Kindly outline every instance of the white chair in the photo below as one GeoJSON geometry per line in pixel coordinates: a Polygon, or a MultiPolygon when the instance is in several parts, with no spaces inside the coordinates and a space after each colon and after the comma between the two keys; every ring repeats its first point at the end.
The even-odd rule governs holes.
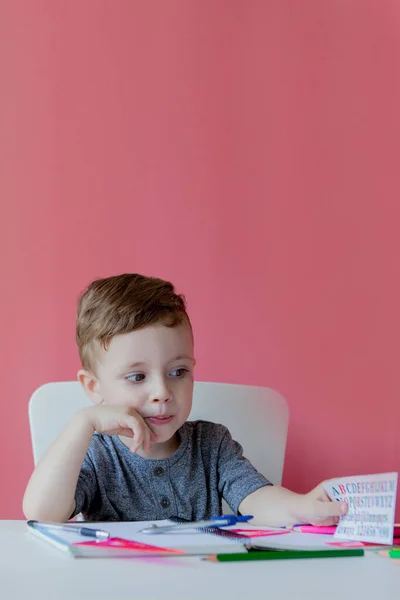
{"type": "MultiPolygon", "coordinates": [[[[276,391],[264,387],[202,382],[195,382],[194,390],[193,405],[189,420],[201,419],[224,424],[230,431],[233,437],[243,446],[244,454],[259,472],[263,474],[274,484],[281,484],[288,426],[289,412],[285,399],[276,391]]],[[[70,418],[79,410],[91,404],[79,382],[56,382],[43,385],[34,392],[29,403],[29,418],[34,459],[35,464],[53,441],[70,418]]]]}

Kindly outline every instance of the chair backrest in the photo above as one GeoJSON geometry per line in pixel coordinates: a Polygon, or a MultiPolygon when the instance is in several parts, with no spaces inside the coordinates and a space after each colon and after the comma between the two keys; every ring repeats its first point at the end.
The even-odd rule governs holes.
{"type": "MultiPolygon", "coordinates": [[[[280,394],[270,388],[219,383],[195,382],[192,410],[188,420],[201,419],[224,424],[230,431],[232,435],[243,447],[245,456],[251,461],[255,468],[275,484],[281,483],[288,427],[289,413],[286,401],[280,394]]],[[[55,382],[43,385],[34,392],[29,403],[29,418],[34,459],[35,464],[60,432],[69,419],[79,410],[91,404],[79,382],[55,382]]]]}

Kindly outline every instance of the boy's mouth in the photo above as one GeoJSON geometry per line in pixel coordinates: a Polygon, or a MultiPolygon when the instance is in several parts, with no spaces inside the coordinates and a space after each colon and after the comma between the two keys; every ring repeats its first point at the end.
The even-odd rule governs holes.
{"type": "Polygon", "coordinates": [[[172,421],[173,417],[172,415],[169,416],[168,416],[147,417],[146,421],[147,420],[153,425],[161,426],[169,423],[172,421]]]}

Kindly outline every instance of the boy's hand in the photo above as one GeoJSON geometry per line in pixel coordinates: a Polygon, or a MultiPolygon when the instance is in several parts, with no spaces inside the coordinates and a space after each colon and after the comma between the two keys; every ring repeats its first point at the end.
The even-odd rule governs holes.
{"type": "Polygon", "coordinates": [[[296,514],[299,523],[307,523],[319,526],[331,526],[337,524],[341,515],[346,514],[348,507],[346,503],[333,502],[328,496],[321,482],[315,489],[301,497],[299,509],[296,514]]]}
{"type": "Polygon", "coordinates": [[[105,434],[112,435],[120,435],[125,437],[132,438],[132,443],[129,447],[131,451],[135,453],[142,445],[144,452],[149,452],[151,441],[155,440],[155,435],[145,422],[141,415],[131,408],[122,406],[112,406],[101,405],[84,409],[85,416],[89,419],[94,431],[105,434]]]}
{"type": "Polygon", "coordinates": [[[313,490],[305,495],[296,493],[279,486],[264,486],[248,495],[239,506],[239,513],[254,515],[254,519],[250,523],[276,527],[286,526],[291,527],[296,524],[302,523],[325,526],[335,525],[339,520],[340,516],[346,513],[348,508],[346,503],[332,502],[327,495],[321,483],[313,490]]]}

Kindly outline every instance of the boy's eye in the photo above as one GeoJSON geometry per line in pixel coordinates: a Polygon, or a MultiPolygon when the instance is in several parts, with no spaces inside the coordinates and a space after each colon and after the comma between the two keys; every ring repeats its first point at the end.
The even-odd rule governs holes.
{"type": "Polygon", "coordinates": [[[130,381],[136,382],[140,382],[144,380],[145,376],[143,373],[136,373],[128,376],[125,378],[128,379],[130,381]]]}
{"type": "Polygon", "coordinates": [[[184,376],[188,371],[187,369],[183,368],[178,368],[180,369],[175,369],[169,373],[172,375],[170,376],[179,378],[184,376]]]}

